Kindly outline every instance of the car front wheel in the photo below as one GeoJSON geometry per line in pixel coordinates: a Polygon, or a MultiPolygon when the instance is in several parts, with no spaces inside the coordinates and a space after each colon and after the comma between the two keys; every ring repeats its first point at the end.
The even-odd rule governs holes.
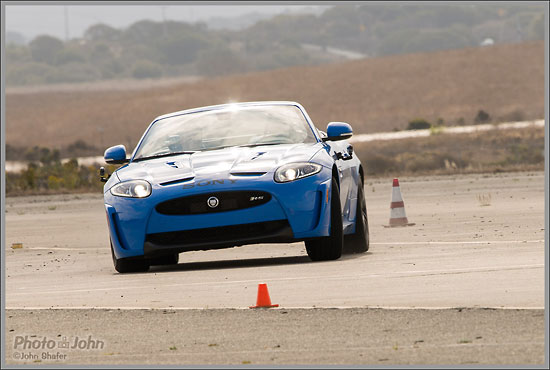
{"type": "Polygon", "coordinates": [[[150,266],[148,262],[144,260],[125,258],[117,259],[114,253],[113,247],[111,242],[111,250],[114,267],[116,271],[120,273],[141,272],[147,272],[150,266]]]}
{"type": "Polygon", "coordinates": [[[331,205],[330,212],[331,218],[330,231],[330,235],[319,239],[311,240],[305,242],[307,254],[314,261],[334,260],[341,257],[344,240],[343,235],[343,229],[341,209],[338,184],[333,177],[331,187],[331,205]]]}

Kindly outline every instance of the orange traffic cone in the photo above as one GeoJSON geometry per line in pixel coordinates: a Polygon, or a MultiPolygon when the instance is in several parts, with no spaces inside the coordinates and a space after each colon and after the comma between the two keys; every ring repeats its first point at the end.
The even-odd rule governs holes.
{"type": "Polygon", "coordinates": [[[385,227],[410,226],[415,225],[415,223],[409,223],[405,211],[404,202],[400,191],[399,182],[397,178],[393,179],[392,196],[392,200],[390,206],[390,215],[389,226],[385,227]]]}
{"type": "Polygon", "coordinates": [[[269,296],[268,289],[266,284],[259,284],[258,287],[257,299],[256,306],[251,306],[248,308],[266,308],[277,307],[280,305],[276,304],[272,304],[269,296]]]}

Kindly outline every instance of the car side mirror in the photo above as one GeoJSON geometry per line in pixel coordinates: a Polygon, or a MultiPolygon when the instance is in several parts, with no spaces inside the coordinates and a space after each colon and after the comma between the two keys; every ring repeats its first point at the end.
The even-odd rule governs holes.
{"type": "Polygon", "coordinates": [[[126,158],[126,149],[124,145],[117,145],[107,149],[104,154],[104,159],[106,163],[111,164],[122,164],[130,162],[128,161],[130,160],[126,158]]]}
{"type": "Polygon", "coordinates": [[[336,141],[343,140],[347,139],[351,137],[353,133],[352,127],[348,123],[342,122],[330,122],[327,126],[327,137],[321,139],[324,141],[336,141]]]}

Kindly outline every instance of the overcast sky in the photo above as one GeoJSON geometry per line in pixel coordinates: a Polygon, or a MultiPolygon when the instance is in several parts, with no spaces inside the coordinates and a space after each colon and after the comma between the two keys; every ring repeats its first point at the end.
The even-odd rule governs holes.
{"type": "Polygon", "coordinates": [[[191,22],[203,21],[215,17],[234,17],[254,12],[272,14],[281,13],[287,11],[293,12],[317,7],[315,3],[304,5],[267,5],[263,4],[247,5],[183,5],[179,4],[165,5],[32,5],[6,5],[6,15],[5,30],[21,33],[28,41],[40,34],[46,34],[65,39],[65,8],[67,12],[69,38],[80,37],[89,26],[98,23],[104,23],[117,28],[123,28],[139,20],[146,19],[162,21],[163,7],[166,19],[191,22]]]}

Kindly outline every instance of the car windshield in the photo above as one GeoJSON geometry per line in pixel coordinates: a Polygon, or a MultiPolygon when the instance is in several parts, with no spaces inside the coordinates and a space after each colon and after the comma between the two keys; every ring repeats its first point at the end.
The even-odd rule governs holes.
{"type": "Polygon", "coordinates": [[[302,143],[315,143],[316,139],[302,112],[297,106],[289,105],[266,105],[262,106],[230,106],[226,108],[179,115],[162,119],[154,123],[144,138],[135,156],[135,160],[141,160],[150,158],[161,157],[183,153],[212,150],[236,146],[249,146],[302,143]]]}

